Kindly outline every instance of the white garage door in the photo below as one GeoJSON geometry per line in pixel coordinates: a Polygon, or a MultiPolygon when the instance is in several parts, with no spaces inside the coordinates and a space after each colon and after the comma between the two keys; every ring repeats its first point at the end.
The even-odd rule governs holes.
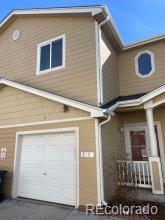
{"type": "Polygon", "coordinates": [[[71,205],[75,205],[76,198],[75,169],[76,164],[75,163],[75,136],[74,132],[66,132],[64,133],[58,133],[31,135],[27,135],[23,136],[22,141],[22,146],[20,166],[19,179],[18,196],[28,198],[71,205]]]}

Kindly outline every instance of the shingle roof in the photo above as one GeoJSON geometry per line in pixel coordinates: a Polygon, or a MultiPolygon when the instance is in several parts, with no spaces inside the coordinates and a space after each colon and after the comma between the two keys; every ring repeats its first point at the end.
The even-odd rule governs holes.
{"type": "Polygon", "coordinates": [[[119,96],[116,98],[101,106],[101,108],[106,109],[114,105],[118,102],[123,101],[127,101],[137,99],[142,97],[148,93],[142,93],[140,94],[135,94],[127,96],[119,96]]]}

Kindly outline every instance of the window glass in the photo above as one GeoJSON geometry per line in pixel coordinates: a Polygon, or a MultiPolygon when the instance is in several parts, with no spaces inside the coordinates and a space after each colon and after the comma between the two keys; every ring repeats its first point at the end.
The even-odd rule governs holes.
{"type": "Polygon", "coordinates": [[[40,71],[42,71],[50,68],[50,44],[42,47],[41,48],[40,63],[40,71]]]}
{"type": "Polygon", "coordinates": [[[151,58],[150,54],[146,53],[145,53],[141,55],[140,55],[138,59],[138,65],[139,73],[142,75],[147,75],[151,72],[152,68],[151,58]]]}
{"type": "Polygon", "coordinates": [[[58,67],[63,68],[64,68],[63,58],[64,54],[63,55],[64,51],[64,38],[63,36],[61,37],[55,38],[46,42],[41,43],[43,44],[38,45],[38,54],[37,58],[39,58],[39,62],[37,59],[37,65],[38,63],[37,69],[37,73],[40,74],[44,73],[58,69],[58,67]]]}
{"type": "Polygon", "coordinates": [[[53,42],[52,43],[52,51],[51,64],[51,68],[57,67],[62,65],[62,39],[58,39],[60,40],[57,40],[53,42]]]}

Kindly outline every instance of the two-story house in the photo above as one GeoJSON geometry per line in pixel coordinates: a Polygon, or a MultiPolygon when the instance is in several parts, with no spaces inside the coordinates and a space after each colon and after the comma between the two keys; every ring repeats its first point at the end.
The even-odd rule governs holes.
{"type": "MultiPolygon", "coordinates": [[[[142,188],[148,188],[152,200],[152,194],[164,194],[163,184],[165,180],[165,161],[164,157],[165,139],[165,80],[164,75],[165,63],[164,53],[165,44],[164,35],[126,46],[122,42],[117,32],[107,7],[103,6],[16,10],[12,11],[0,24],[0,158],[0,169],[9,170],[5,187],[6,194],[13,198],[21,197],[71,205],[77,207],[90,203],[105,203],[114,193],[116,184],[114,172],[117,176],[116,164],[121,171],[123,166],[129,167],[131,161],[134,177],[131,182],[142,188]]],[[[126,174],[122,172],[121,178],[126,174]]]]}

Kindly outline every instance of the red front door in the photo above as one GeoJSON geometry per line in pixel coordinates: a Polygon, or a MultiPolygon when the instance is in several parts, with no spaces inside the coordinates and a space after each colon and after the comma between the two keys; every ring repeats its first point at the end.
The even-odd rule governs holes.
{"type": "MultiPolygon", "coordinates": [[[[131,156],[133,161],[148,161],[149,151],[149,142],[148,137],[147,128],[143,126],[142,126],[138,128],[137,127],[133,129],[129,129],[129,134],[130,142],[129,140],[130,146],[130,150],[131,156]]],[[[155,126],[155,132],[157,140],[158,152],[160,157],[159,142],[157,128],[157,126],[155,126]]]]}
{"type": "Polygon", "coordinates": [[[130,131],[131,150],[132,154],[132,160],[135,161],[146,161],[148,160],[147,147],[146,134],[145,130],[140,130],[138,131],[130,131]]]}

